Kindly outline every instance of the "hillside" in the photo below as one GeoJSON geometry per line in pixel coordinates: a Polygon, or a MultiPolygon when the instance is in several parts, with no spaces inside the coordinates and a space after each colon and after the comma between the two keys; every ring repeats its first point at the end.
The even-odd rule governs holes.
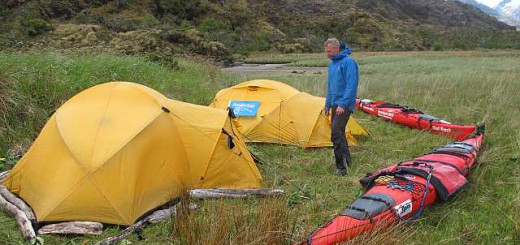
{"type": "Polygon", "coordinates": [[[0,3],[0,47],[17,49],[49,47],[60,48],[84,48],[129,54],[148,54],[154,59],[167,60],[170,55],[181,54],[209,56],[222,60],[230,60],[233,54],[247,54],[254,51],[305,52],[321,50],[322,41],[330,36],[336,36],[349,42],[355,50],[405,50],[499,48],[520,48],[520,35],[513,27],[503,23],[471,6],[452,0],[392,0],[386,1],[362,0],[301,0],[266,1],[246,0],[141,0],[65,0],[61,1],[43,0],[9,0],[0,3]]]}

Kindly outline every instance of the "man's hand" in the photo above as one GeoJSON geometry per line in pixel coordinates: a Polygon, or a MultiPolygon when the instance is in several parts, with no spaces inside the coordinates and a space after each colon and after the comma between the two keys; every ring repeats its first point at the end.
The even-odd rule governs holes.
{"type": "Polygon", "coordinates": [[[342,107],[338,106],[336,110],[336,115],[340,116],[341,115],[345,113],[345,109],[342,107]]]}
{"type": "Polygon", "coordinates": [[[323,113],[327,118],[329,115],[329,109],[325,108],[323,109],[323,113]]]}

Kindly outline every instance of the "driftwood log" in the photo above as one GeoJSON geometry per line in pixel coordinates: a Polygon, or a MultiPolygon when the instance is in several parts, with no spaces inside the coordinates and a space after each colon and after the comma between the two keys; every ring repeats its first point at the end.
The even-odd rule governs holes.
{"type": "MultiPolygon", "coordinates": [[[[55,234],[88,235],[98,235],[102,234],[103,224],[98,222],[77,221],[75,222],[66,222],[48,225],[43,227],[38,230],[38,234],[55,234]]],[[[156,211],[146,218],[147,223],[154,224],[160,222],[169,218],[176,214],[176,206],[169,207],[171,208],[156,211]]],[[[194,209],[198,207],[194,204],[190,204],[190,209],[194,209]]],[[[124,239],[124,237],[119,240],[110,241],[107,245],[124,239]]],[[[129,234],[134,230],[130,230],[128,234],[129,234]]],[[[135,230],[140,229],[137,226],[135,230]]]]}
{"type": "Polygon", "coordinates": [[[156,211],[150,215],[147,219],[149,223],[154,224],[165,220],[170,218],[175,215],[176,215],[177,209],[178,206],[176,205],[173,206],[167,209],[164,209],[156,211]]]}
{"type": "Polygon", "coordinates": [[[95,245],[107,245],[116,243],[121,241],[128,236],[133,232],[141,229],[148,224],[152,223],[156,223],[171,217],[176,213],[177,208],[177,204],[167,209],[158,210],[154,212],[150,215],[128,227],[124,230],[118,235],[106,238],[95,245]]]}
{"type": "Polygon", "coordinates": [[[2,183],[3,181],[7,176],[10,172],[11,171],[5,171],[0,173],[0,183],[1,185],[1,181],[2,183]]]}
{"type": "Polygon", "coordinates": [[[34,213],[30,207],[21,199],[17,197],[13,194],[5,187],[1,185],[0,186],[0,195],[9,202],[17,207],[20,211],[24,212],[27,217],[32,223],[36,222],[35,214],[34,213]]]}
{"type": "Polygon", "coordinates": [[[103,240],[98,243],[95,244],[98,245],[106,245],[118,243],[135,231],[143,228],[147,223],[144,219],[140,221],[139,221],[123,230],[120,234],[115,236],[109,237],[103,240]]]}
{"type": "Polygon", "coordinates": [[[23,237],[27,239],[33,244],[36,242],[36,235],[31,223],[25,213],[20,210],[14,205],[7,201],[4,197],[0,195],[0,205],[1,209],[2,209],[11,215],[15,217],[23,237]]]}
{"type": "Polygon", "coordinates": [[[72,222],[65,222],[47,225],[42,227],[38,230],[38,234],[43,235],[41,234],[46,234],[77,235],[98,235],[102,234],[103,230],[103,224],[98,222],[82,221],[76,221],[72,222]]]}
{"type": "Polygon", "coordinates": [[[199,199],[206,198],[225,198],[229,197],[246,198],[257,198],[273,196],[277,195],[281,195],[285,193],[283,190],[277,189],[245,189],[241,190],[231,189],[195,189],[189,191],[190,197],[199,199]]]}

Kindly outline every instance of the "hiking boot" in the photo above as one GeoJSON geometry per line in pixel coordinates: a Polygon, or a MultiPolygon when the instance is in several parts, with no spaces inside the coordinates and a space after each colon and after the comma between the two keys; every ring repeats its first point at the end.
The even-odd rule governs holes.
{"type": "Polygon", "coordinates": [[[345,176],[347,172],[346,169],[337,169],[336,171],[336,175],[343,176],[345,176]]]}

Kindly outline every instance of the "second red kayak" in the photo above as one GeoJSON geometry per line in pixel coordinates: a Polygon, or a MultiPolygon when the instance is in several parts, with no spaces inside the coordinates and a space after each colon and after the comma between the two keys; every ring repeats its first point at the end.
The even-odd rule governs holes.
{"type": "Polygon", "coordinates": [[[399,124],[444,135],[448,136],[457,140],[462,140],[466,139],[476,130],[477,126],[475,125],[458,125],[430,115],[425,114],[418,110],[405,105],[396,104],[383,101],[373,101],[366,99],[356,99],[356,107],[368,114],[374,115],[393,122],[399,124]]]}
{"type": "Polygon", "coordinates": [[[478,128],[475,136],[467,140],[448,144],[422,156],[381,169],[368,175],[360,181],[367,191],[364,195],[357,199],[340,214],[312,234],[302,244],[311,245],[324,245],[335,244],[353,238],[369,231],[384,227],[402,220],[416,219],[422,215],[423,209],[437,201],[445,202],[452,199],[467,183],[466,175],[474,164],[482,143],[484,126],[478,128]]]}

